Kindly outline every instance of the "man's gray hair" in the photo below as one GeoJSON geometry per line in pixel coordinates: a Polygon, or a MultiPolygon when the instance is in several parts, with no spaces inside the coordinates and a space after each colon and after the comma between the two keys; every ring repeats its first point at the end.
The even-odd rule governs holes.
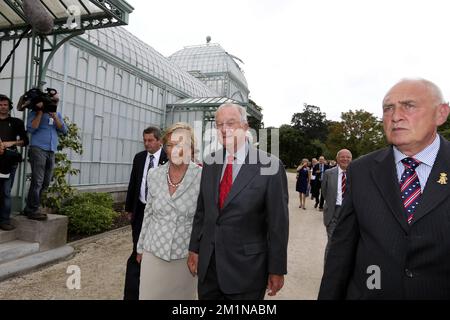
{"type": "Polygon", "coordinates": [[[422,78],[403,78],[405,79],[401,79],[398,83],[407,82],[417,82],[422,84],[427,87],[437,104],[443,104],[445,103],[441,89],[434,83],[426,79],[422,78]]]}
{"type": "Polygon", "coordinates": [[[241,116],[241,122],[246,123],[248,123],[246,109],[242,106],[238,104],[234,103],[228,103],[230,102],[220,105],[219,107],[216,111],[215,114],[215,118],[217,118],[217,115],[220,110],[231,107],[236,108],[239,112],[241,116]]]}

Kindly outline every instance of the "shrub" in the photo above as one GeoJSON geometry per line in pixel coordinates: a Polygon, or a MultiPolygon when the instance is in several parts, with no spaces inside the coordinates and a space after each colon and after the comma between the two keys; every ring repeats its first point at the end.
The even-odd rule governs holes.
{"type": "Polygon", "coordinates": [[[114,203],[113,197],[108,193],[91,193],[85,192],[87,193],[78,193],[76,194],[70,199],[65,203],[65,206],[70,206],[74,204],[81,203],[91,203],[99,205],[108,208],[112,208],[114,203]]]}
{"type": "Polygon", "coordinates": [[[107,193],[79,193],[66,202],[62,209],[60,211],[61,214],[68,216],[69,220],[69,224],[68,228],[69,232],[82,235],[91,235],[105,231],[110,229],[118,213],[112,209],[113,203],[113,199],[111,195],[107,193]]]}

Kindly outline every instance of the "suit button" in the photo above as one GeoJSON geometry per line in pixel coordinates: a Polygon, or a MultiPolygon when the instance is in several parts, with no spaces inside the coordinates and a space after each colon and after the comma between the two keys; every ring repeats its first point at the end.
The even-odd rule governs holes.
{"type": "Polygon", "coordinates": [[[409,278],[413,278],[414,276],[413,272],[411,270],[407,269],[405,269],[405,275],[409,278]]]}

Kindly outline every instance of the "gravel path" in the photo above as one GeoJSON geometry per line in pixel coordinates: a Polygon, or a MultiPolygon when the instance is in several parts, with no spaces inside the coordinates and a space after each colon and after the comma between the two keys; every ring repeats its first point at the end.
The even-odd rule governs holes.
{"type": "MultiPolygon", "coordinates": [[[[75,250],[75,254],[67,260],[0,283],[0,299],[87,299],[91,300],[100,299],[109,299],[118,300],[122,299],[126,261],[132,248],[131,229],[127,227],[71,244],[75,250]],[[68,290],[66,283],[70,275],[67,271],[68,267],[75,265],[81,269],[81,289],[68,290]]],[[[312,200],[307,201],[307,210],[299,209],[298,193],[295,192],[295,174],[288,173],[290,196],[290,231],[288,261],[288,274],[285,279],[285,286],[277,296],[269,299],[316,299],[323,268],[323,255],[326,242],[326,233],[322,221],[322,213],[314,209],[312,200]]]]}

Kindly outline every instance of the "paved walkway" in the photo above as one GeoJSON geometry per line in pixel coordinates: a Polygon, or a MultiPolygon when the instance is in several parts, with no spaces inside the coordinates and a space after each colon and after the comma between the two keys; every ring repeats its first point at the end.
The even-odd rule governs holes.
{"type": "MultiPolygon", "coordinates": [[[[0,283],[0,299],[122,299],[126,261],[131,251],[131,232],[129,228],[121,229],[84,241],[72,244],[75,249],[75,254],[72,258],[54,265],[0,283]],[[70,275],[66,273],[69,266],[78,266],[81,271],[81,289],[69,290],[66,285],[67,280],[70,275]]],[[[288,173],[290,196],[290,231],[288,261],[288,274],[285,280],[285,286],[275,299],[316,299],[323,268],[323,255],[326,242],[326,233],[322,221],[322,213],[314,209],[312,200],[307,201],[307,210],[299,209],[298,193],[295,192],[295,174],[288,173]]]]}

